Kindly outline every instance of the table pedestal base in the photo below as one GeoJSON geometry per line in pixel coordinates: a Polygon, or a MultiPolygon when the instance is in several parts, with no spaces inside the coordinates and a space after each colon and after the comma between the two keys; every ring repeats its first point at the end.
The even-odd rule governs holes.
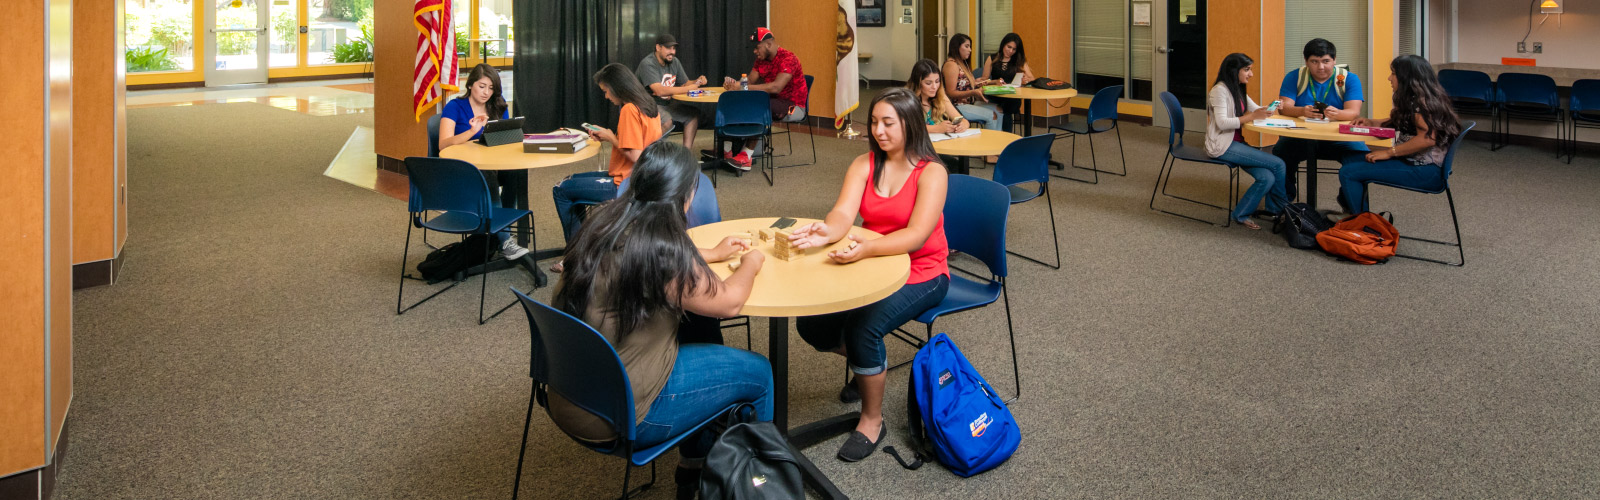
{"type": "Polygon", "coordinates": [[[806,484],[825,499],[848,499],[803,453],[803,449],[837,435],[854,430],[859,416],[857,412],[830,418],[804,425],[791,430],[788,426],[788,318],[769,318],[769,360],[773,367],[774,393],[774,424],[789,438],[792,454],[796,460],[806,484]]]}

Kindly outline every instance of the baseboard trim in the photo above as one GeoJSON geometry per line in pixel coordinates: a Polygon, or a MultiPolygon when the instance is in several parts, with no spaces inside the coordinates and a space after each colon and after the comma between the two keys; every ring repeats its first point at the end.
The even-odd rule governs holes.
{"type": "Polygon", "coordinates": [[[68,449],[70,417],[63,425],[50,463],[42,467],[0,478],[0,500],[48,500],[54,493],[59,466],[68,449]]]}
{"type": "Polygon", "coordinates": [[[123,255],[120,251],[117,256],[111,259],[73,264],[73,289],[75,290],[114,284],[123,264],[123,255]]]}
{"type": "MultiPolygon", "coordinates": [[[[1551,137],[1533,136],[1514,134],[1509,134],[1509,144],[1528,146],[1543,148],[1554,148],[1557,144],[1557,139],[1551,137]]],[[[1490,141],[1493,132],[1489,130],[1479,130],[1475,129],[1467,133],[1467,139],[1475,140],[1490,141]]],[[[1600,143],[1585,141],[1580,140],[1576,142],[1581,146],[1600,146],[1600,143]]]]}

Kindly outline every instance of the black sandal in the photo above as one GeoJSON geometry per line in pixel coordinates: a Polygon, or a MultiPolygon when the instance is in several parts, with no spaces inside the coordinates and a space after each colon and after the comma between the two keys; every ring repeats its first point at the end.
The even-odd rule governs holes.
{"type": "Polygon", "coordinates": [[[886,424],[880,422],[880,430],[877,441],[870,441],[867,436],[858,431],[852,431],[850,436],[841,447],[837,455],[840,460],[847,462],[856,462],[871,456],[876,450],[886,436],[886,424]]]}

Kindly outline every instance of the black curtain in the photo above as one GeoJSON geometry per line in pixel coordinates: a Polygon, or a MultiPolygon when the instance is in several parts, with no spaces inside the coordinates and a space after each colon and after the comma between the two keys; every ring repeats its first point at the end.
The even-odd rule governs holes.
{"type": "Polygon", "coordinates": [[[765,0],[527,0],[516,2],[513,14],[517,50],[514,62],[514,113],[525,116],[525,130],[536,132],[587,122],[614,127],[617,109],[607,103],[591,76],[607,63],[618,62],[632,70],[645,55],[652,53],[656,36],[664,32],[673,35],[679,43],[677,54],[690,78],[704,74],[712,86],[720,86],[723,77],[749,72],[754,59],[746,38],[766,20],[765,0]]]}

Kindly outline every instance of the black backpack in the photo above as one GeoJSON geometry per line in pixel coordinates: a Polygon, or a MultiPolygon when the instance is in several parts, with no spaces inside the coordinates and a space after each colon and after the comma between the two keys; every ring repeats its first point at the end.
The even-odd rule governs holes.
{"type": "Polygon", "coordinates": [[[805,493],[800,470],[784,437],[771,422],[736,423],[722,433],[709,452],[701,473],[700,496],[701,500],[738,499],[784,499],[805,498],[805,493]]]}
{"type": "Polygon", "coordinates": [[[423,279],[432,284],[451,279],[460,279],[469,268],[486,263],[489,241],[489,236],[485,234],[472,234],[460,242],[450,244],[429,253],[424,260],[417,265],[417,270],[423,279]]]}
{"type": "Polygon", "coordinates": [[[1293,203],[1288,205],[1276,223],[1273,230],[1276,233],[1281,232],[1290,247],[1301,249],[1321,249],[1316,239],[1317,234],[1330,228],[1335,224],[1324,216],[1305,203],[1293,203]]]}

